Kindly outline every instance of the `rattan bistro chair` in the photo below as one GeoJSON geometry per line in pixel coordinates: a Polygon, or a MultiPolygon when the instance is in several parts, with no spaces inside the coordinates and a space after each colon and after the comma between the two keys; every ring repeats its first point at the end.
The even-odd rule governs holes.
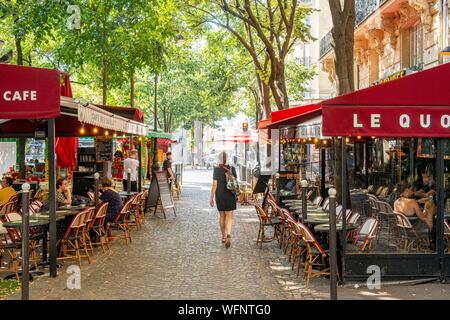
{"type": "Polygon", "coordinates": [[[299,222],[297,223],[301,230],[303,239],[305,241],[306,249],[306,255],[304,267],[304,274],[307,278],[307,288],[311,287],[310,286],[310,278],[316,277],[330,275],[329,258],[329,251],[323,249],[310,230],[306,226],[299,222]],[[313,269],[317,270],[313,274],[313,269]]]}
{"type": "Polygon", "coordinates": [[[100,242],[92,242],[93,245],[101,245],[103,252],[106,252],[105,247],[108,251],[109,249],[108,239],[105,227],[105,221],[107,213],[108,207],[108,203],[106,202],[101,205],[96,213],[94,218],[92,221],[92,227],[91,227],[94,233],[95,237],[100,242]]]}
{"type": "Polygon", "coordinates": [[[450,253],[450,225],[448,221],[449,220],[444,220],[444,237],[446,245],[446,252],[449,253],[450,253]]]}
{"type": "Polygon", "coordinates": [[[353,244],[359,247],[360,251],[364,251],[368,247],[370,251],[372,248],[372,243],[374,239],[375,239],[378,232],[378,221],[374,218],[368,218],[362,225],[357,232],[353,239],[353,244]]]}
{"type": "Polygon", "coordinates": [[[111,240],[118,238],[124,239],[127,246],[131,241],[131,236],[130,232],[129,219],[133,204],[136,196],[134,196],[127,201],[120,211],[116,216],[113,221],[107,224],[107,232],[111,240]],[[113,237],[112,230],[118,230],[122,232],[122,235],[117,237],[113,237]]]}
{"type": "Polygon", "coordinates": [[[277,234],[275,230],[275,225],[279,224],[281,223],[279,219],[277,218],[273,218],[273,219],[269,216],[267,214],[260,205],[256,204],[255,203],[255,207],[260,223],[257,240],[257,244],[260,244],[262,248],[262,243],[269,242],[273,241],[277,236],[277,234]],[[274,235],[271,237],[266,237],[266,227],[270,227],[274,228],[274,235]]]}
{"type": "Polygon", "coordinates": [[[418,250],[421,248],[429,248],[429,243],[428,234],[424,237],[421,236],[414,227],[409,220],[404,214],[400,212],[394,211],[394,215],[395,215],[400,236],[399,246],[409,251],[413,248],[415,248],[418,250]]]}
{"type": "Polygon", "coordinates": [[[80,267],[82,267],[81,262],[81,258],[87,258],[90,265],[92,259],[90,258],[86,244],[84,230],[86,226],[86,215],[90,213],[90,209],[88,209],[78,213],[73,219],[71,223],[65,233],[62,239],[58,241],[61,245],[61,249],[60,256],[56,259],[60,260],[71,259],[76,259],[80,267]],[[81,253],[81,249],[82,247],[85,253],[83,256],[81,253]],[[75,254],[69,254],[69,252],[73,252],[75,254]]]}

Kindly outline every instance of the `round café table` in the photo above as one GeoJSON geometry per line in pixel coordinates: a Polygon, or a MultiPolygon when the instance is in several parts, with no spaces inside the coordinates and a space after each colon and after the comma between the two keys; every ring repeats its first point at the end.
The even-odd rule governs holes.
{"type": "MultiPolygon", "coordinates": [[[[49,223],[49,219],[45,217],[41,217],[37,218],[37,217],[30,216],[29,223],[29,228],[38,228],[42,230],[42,235],[43,243],[46,244],[47,242],[48,237],[47,235],[49,223]]],[[[14,220],[16,221],[7,222],[3,222],[3,227],[8,228],[14,228],[18,229],[22,231],[22,220],[14,220]]],[[[42,265],[46,265],[47,263],[47,246],[43,244],[42,265]]]]}
{"type": "Polygon", "coordinates": [[[304,220],[304,224],[314,225],[327,224],[329,223],[329,217],[308,217],[308,218],[304,220]]]}
{"type": "Polygon", "coordinates": [[[137,194],[139,192],[131,192],[129,193],[125,191],[121,191],[123,192],[119,192],[120,197],[126,201],[127,201],[133,196],[137,194]]]}
{"type": "MultiPolygon", "coordinates": [[[[320,232],[329,233],[330,231],[330,227],[329,223],[324,223],[322,224],[317,224],[314,229],[316,232],[320,232]]],[[[347,223],[349,224],[346,224],[346,229],[347,231],[354,230],[358,228],[358,226],[359,225],[347,223]]],[[[338,223],[337,225],[336,223],[336,231],[338,232],[342,232],[342,227],[343,229],[342,223],[338,223]]]]}

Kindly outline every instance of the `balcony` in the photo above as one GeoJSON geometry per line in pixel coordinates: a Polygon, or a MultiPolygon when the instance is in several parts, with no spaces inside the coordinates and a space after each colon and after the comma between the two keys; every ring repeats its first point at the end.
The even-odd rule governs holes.
{"type": "MultiPolygon", "coordinates": [[[[355,25],[357,26],[365,20],[369,16],[386,2],[389,0],[355,0],[355,12],[356,10],[355,25]]],[[[332,36],[330,30],[320,41],[320,57],[322,57],[331,50],[331,44],[332,36]]]]}
{"type": "Polygon", "coordinates": [[[356,0],[355,3],[356,18],[355,21],[356,26],[357,26],[375,11],[383,5],[388,0],[356,0]]]}
{"type": "Polygon", "coordinates": [[[324,56],[327,53],[332,49],[331,45],[332,35],[330,30],[320,41],[320,57],[324,56]]]}

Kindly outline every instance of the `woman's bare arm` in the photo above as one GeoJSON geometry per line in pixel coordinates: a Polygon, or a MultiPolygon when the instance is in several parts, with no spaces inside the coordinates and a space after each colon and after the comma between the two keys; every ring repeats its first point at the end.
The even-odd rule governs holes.
{"type": "Polygon", "coordinates": [[[213,182],[210,195],[210,206],[213,207],[214,205],[214,195],[216,191],[217,187],[217,180],[213,180],[213,182]]]}

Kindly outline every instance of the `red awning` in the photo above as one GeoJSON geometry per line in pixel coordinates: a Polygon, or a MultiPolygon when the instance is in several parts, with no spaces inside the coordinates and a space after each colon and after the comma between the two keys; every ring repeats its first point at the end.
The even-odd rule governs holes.
{"type": "Polygon", "coordinates": [[[60,82],[60,72],[55,70],[0,64],[0,119],[46,119],[55,118],[60,115],[60,93],[61,89],[60,82]]]}
{"type": "Polygon", "coordinates": [[[263,119],[258,122],[258,129],[266,129],[270,126],[271,122],[271,119],[263,119]]]}
{"type": "Polygon", "coordinates": [[[450,62],[427,70],[411,74],[399,79],[371,87],[328,100],[322,102],[323,114],[323,134],[327,136],[366,136],[389,137],[450,137],[450,94],[448,80],[450,76],[450,62]]]}
{"type": "Polygon", "coordinates": [[[107,111],[121,116],[125,118],[144,123],[144,112],[141,110],[137,108],[122,106],[117,106],[99,105],[95,105],[107,111]]]}
{"type": "Polygon", "coordinates": [[[271,117],[271,124],[266,127],[274,129],[284,125],[294,125],[298,124],[302,121],[307,120],[311,116],[315,116],[321,112],[321,104],[309,104],[311,105],[300,106],[278,111],[272,112],[271,117]]]}

